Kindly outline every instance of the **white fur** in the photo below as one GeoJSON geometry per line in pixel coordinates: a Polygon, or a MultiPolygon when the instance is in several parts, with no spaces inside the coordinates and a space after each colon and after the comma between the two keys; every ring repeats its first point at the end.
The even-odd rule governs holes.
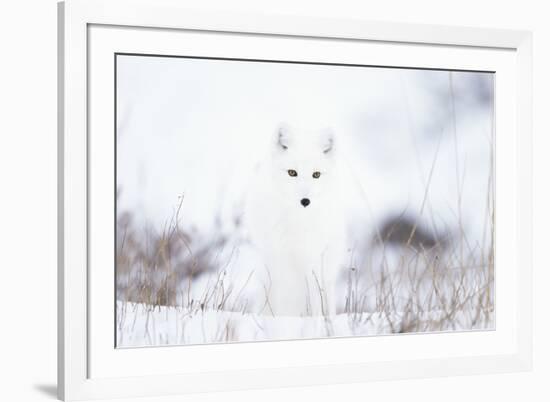
{"type": "Polygon", "coordinates": [[[245,221],[251,240],[262,256],[269,274],[266,287],[269,304],[264,311],[268,314],[297,316],[308,315],[334,314],[337,305],[344,296],[335,294],[345,247],[345,235],[344,214],[339,187],[338,145],[333,133],[329,128],[310,129],[282,124],[274,133],[268,152],[251,183],[246,204],[245,221]],[[310,204],[305,208],[300,202],[304,198],[310,199],[310,204]],[[297,177],[290,177],[287,170],[296,170],[297,177]],[[313,172],[321,172],[320,178],[313,178],[313,172]]]}

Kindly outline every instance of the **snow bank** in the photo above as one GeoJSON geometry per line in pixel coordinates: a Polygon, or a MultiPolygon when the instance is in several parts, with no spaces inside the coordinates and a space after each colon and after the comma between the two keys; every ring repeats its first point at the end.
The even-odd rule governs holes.
{"type": "Polygon", "coordinates": [[[340,314],[330,317],[278,317],[222,311],[204,310],[190,313],[188,309],[177,307],[155,307],[143,304],[124,302],[117,302],[117,347],[133,347],[258,341],[357,336],[370,336],[406,332],[410,332],[410,324],[414,321],[415,326],[425,327],[425,331],[444,330],[457,330],[492,329],[494,311],[482,313],[466,310],[452,313],[452,325],[446,324],[449,313],[440,311],[418,313],[413,316],[409,313],[384,313],[340,314]]]}

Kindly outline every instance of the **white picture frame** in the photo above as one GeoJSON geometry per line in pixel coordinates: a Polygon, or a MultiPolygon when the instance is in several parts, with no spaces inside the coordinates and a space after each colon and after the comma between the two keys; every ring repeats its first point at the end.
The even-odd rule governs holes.
{"type": "MultiPolygon", "coordinates": [[[[356,20],[329,20],[271,15],[246,15],[216,12],[199,12],[183,8],[177,0],[69,0],[59,4],[59,164],[58,393],[62,400],[157,396],[185,393],[440,376],[493,373],[529,370],[532,363],[531,250],[532,244],[531,89],[531,33],[519,31],[371,22],[356,20]],[[465,334],[457,333],[255,343],[114,350],[112,317],[104,313],[112,304],[112,289],[92,267],[102,256],[89,246],[102,227],[93,219],[109,210],[103,208],[93,185],[93,177],[112,174],[112,166],[106,163],[99,167],[97,161],[104,160],[103,155],[91,150],[98,136],[93,134],[97,127],[104,128],[109,116],[98,117],[92,125],[90,107],[112,96],[97,83],[103,80],[105,89],[113,78],[109,70],[102,71],[101,59],[117,52],[144,49],[149,53],[166,53],[179,46],[175,36],[187,34],[186,41],[203,34],[251,39],[261,44],[267,58],[278,40],[317,41],[334,46],[374,46],[379,48],[382,65],[437,68],[490,69],[502,78],[502,91],[497,96],[496,172],[497,210],[503,221],[497,223],[497,247],[504,251],[497,260],[497,318],[496,331],[465,334]],[[186,370],[181,363],[184,355],[186,361],[202,362],[195,370],[186,370]],[[157,361],[164,362],[162,370],[144,370],[157,361]],[[102,301],[98,294],[111,294],[102,301]],[[355,353],[360,348],[369,354],[355,353]],[[500,102],[498,96],[508,95],[500,102]]],[[[236,38],[235,46],[224,51],[245,51],[236,38]]],[[[113,142],[107,134],[101,141],[113,142]]]]}

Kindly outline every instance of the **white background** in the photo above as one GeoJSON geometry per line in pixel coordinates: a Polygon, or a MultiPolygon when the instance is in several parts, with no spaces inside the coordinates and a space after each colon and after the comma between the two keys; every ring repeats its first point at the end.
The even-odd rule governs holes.
{"type": "MultiPolygon", "coordinates": [[[[56,370],[56,3],[52,0],[24,0],[9,2],[2,0],[0,7],[0,157],[0,265],[4,275],[0,276],[0,301],[2,308],[0,323],[0,399],[8,401],[38,401],[54,399],[56,370]]],[[[546,225],[550,216],[550,192],[547,188],[550,161],[546,154],[550,142],[545,134],[550,132],[550,124],[546,117],[549,108],[550,32],[543,2],[534,0],[502,2],[491,0],[432,1],[428,0],[375,2],[341,0],[330,5],[317,1],[298,1],[284,0],[261,2],[231,1],[231,11],[276,12],[284,14],[489,27],[529,29],[534,31],[534,49],[535,221],[535,360],[533,373],[427,380],[422,380],[232,393],[225,395],[207,395],[154,400],[205,401],[223,401],[336,400],[433,401],[522,400],[529,401],[548,400],[550,393],[547,382],[550,377],[550,329],[548,288],[550,277],[547,267],[546,225]]],[[[218,1],[219,9],[229,9],[228,1],[218,1]]],[[[217,2],[207,2],[214,7],[217,2]]]]}

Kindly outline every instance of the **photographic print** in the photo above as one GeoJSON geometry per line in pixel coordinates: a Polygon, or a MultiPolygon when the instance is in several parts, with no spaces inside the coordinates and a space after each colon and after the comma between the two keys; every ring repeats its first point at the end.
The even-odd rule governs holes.
{"type": "Polygon", "coordinates": [[[205,344],[494,329],[494,73],[478,71],[458,71],[280,61],[118,54],[115,59],[116,133],[116,245],[116,347],[205,344]]]}

